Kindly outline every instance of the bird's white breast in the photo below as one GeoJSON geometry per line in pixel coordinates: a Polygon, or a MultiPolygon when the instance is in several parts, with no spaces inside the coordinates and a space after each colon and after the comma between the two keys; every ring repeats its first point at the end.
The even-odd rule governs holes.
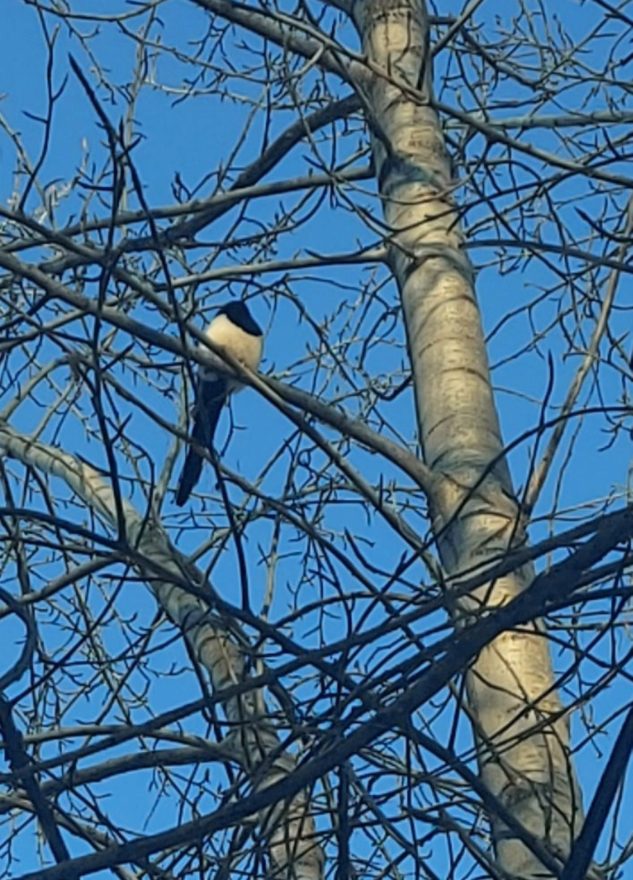
{"type": "MultiPolygon", "coordinates": [[[[222,314],[214,318],[205,331],[205,336],[215,344],[224,348],[251,370],[256,371],[261,360],[263,348],[263,337],[250,334],[245,331],[229,320],[226,315],[222,314]]],[[[236,381],[232,390],[237,390],[240,386],[236,381]]],[[[207,354],[211,354],[207,348],[207,354]]]]}

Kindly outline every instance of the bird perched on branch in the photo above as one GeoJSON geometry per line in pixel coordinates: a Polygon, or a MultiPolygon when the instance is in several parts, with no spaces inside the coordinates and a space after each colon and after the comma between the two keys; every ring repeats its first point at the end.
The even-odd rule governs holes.
{"type": "MultiPolygon", "coordinates": [[[[205,331],[205,336],[213,343],[221,347],[252,370],[257,370],[261,359],[263,347],[263,332],[243,302],[235,301],[221,307],[205,331]]],[[[217,357],[218,364],[224,372],[208,367],[199,366],[191,438],[195,443],[212,451],[214,435],[222,408],[230,395],[243,387],[240,381],[226,372],[227,368],[217,357]]],[[[200,476],[203,460],[192,443],[188,449],[184,466],[180,478],[175,501],[178,506],[184,506],[200,476]]],[[[214,357],[207,349],[207,356],[214,357]]]]}

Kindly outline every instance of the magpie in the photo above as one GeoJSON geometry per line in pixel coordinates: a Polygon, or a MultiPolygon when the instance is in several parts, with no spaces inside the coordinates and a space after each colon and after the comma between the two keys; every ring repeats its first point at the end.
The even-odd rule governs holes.
{"type": "MultiPolygon", "coordinates": [[[[263,347],[263,332],[243,302],[233,301],[221,307],[205,331],[206,338],[224,349],[252,370],[257,370],[261,359],[263,347]]],[[[191,440],[213,452],[214,435],[222,408],[230,395],[243,387],[239,379],[205,366],[199,366],[197,380],[191,440]]],[[[189,446],[177,489],[175,503],[179,506],[184,506],[201,474],[203,460],[193,444],[189,446]]],[[[206,353],[212,360],[214,356],[206,348],[206,353]]],[[[216,357],[218,365],[223,363],[216,357]]]]}

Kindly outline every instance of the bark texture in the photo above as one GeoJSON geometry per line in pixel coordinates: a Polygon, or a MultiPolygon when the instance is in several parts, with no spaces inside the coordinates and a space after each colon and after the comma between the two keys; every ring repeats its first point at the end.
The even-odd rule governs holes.
{"type": "MultiPolygon", "coordinates": [[[[471,267],[465,252],[452,194],[454,186],[440,122],[432,104],[432,78],[427,13],[422,0],[369,0],[355,3],[352,10],[370,71],[359,86],[372,126],[374,157],[390,240],[391,261],[401,292],[415,391],[419,433],[426,463],[437,477],[431,499],[435,530],[445,570],[452,575],[491,561],[524,540],[524,531],[505,458],[471,267]]],[[[549,649],[542,625],[537,621],[528,629],[503,633],[483,650],[467,674],[467,696],[476,736],[481,777],[489,789],[535,837],[564,858],[582,820],[582,808],[570,757],[568,723],[556,692],[549,649]]],[[[457,625],[505,602],[524,589],[533,577],[532,568],[526,567],[452,603],[457,625]]],[[[501,869],[523,879],[552,877],[538,858],[500,822],[491,816],[496,851],[501,869]]]]}

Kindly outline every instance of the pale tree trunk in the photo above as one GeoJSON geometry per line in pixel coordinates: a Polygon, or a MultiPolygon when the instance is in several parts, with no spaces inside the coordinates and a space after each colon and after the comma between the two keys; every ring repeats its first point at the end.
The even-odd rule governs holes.
{"type": "MultiPolygon", "coordinates": [[[[491,561],[525,538],[503,450],[471,267],[463,248],[458,219],[452,203],[450,166],[437,113],[433,110],[427,12],[421,0],[369,0],[352,4],[355,21],[372,72],[360,88],[370,119],[376,168],[391,244],[391,263],[400,288],[414,382],[420,438],[426,462],[437,475],[437,487],[430,499],[443,566],[450,576],[491,561]]],[[[536,623],[528,630],[504,633],[485,648],[467,672],[468,709],[474,725],[481,778],[488,788],[534,837],[566,856],[583,816],[569,750],[568,722],[557,694],[543,625],[536,623]]],[[[529,848],[491,815],[495,847],[501,869],[520,879],[553,877],[529,848]]],[[[533,575],[524,568],[452,603],[457,623],[506,602],[526,587],[533,575]]]]}
{"type": "MultiPolygon", "coordinates": [[[[5,426],[0,426],[0,455],[17,459],[43,473],[63,479],[102,522],[124,531],[127,545],[135,551],[129,558],[148,584],[164,611],[183,632],[197,661],[207,671],[214,690],[220,698],[230,732],[225,744],[227,751],[248,775],[257,791],[273,785],[292,773],[296,766],[295,756],[282,748],[280,739],[270,722],[262,691],[249,686],[245,655],[239,644],[239,636],[229,631],[228,622],[210,610],[210,601],[197,593],[204,580],[201,574],[177,552],[158,523],[142,514],[129,502],[119,498],[123,524],[117,523],[117,500],[111,487],[96,470],[63,451],[22,436],[5,426]]],[[[272,874],[278,877],[291,877],[295,880],[317,880],[322,876],[323,854],[317,842],[308,798],[301,794],[286,802],[281,802],[258,817],[273,867],[272,874]]]]}

